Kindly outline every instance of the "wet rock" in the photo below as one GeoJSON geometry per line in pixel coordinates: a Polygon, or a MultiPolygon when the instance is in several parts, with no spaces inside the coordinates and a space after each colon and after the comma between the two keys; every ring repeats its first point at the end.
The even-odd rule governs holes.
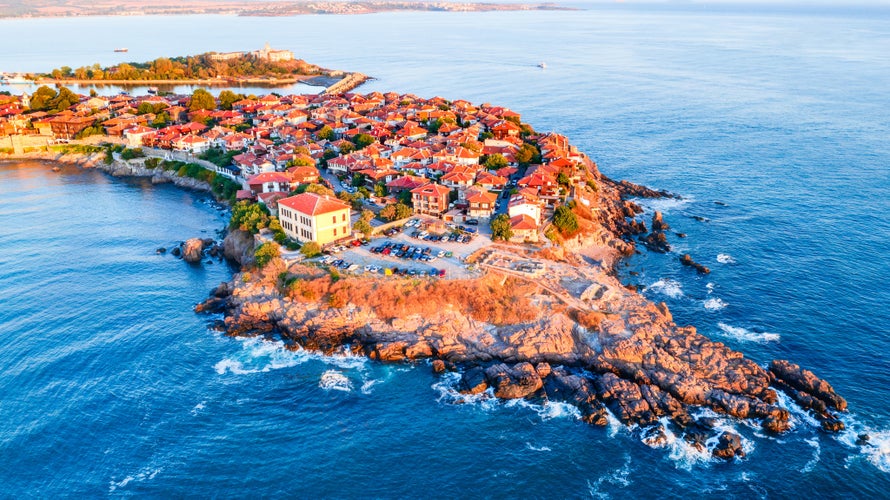
{"type": "Polygon", "coordinates": [[[720,458],[726,460],[730,460],[735,457],[744,457],[745,453],[742,447],[741,437],[737,434],[728,431],[722,433],[719,438],[716,446],[712,453],[714,457],[720,458]]]}
{"type": "Polygon", "coordinates": [[[710,220],[708,218],[700,216],[690,216],[695,220],[701,222],[710,222],[710,220]]]}
{"type": "Polygon", "coordinates": [[[838,419],[833,417],[829,417],[822,420],[821,427],[824,431],[834,433],[840,432],[845,430],[845,424],[838,419]]]}
{"type": "Polygon", "coordinates": [[[541,378],[531,363],[524,362],[511,367],[503,363],[499,363],[491,366],[485,370],[485,377],[489,384],[494,388],[496,397],[503,399],[514,399],[527,397],[543,387],[541,378]]]}
{"type": "Polygon", "coordinates": [[[186,241],[182,246],[182,257],[186,262],[197,263],[201,261],[204,247],[204,240],[197,238],[193,238],[186,241]]]}
{"type": "Polygon", "coordinates": [[[707,433],[695,431],[697,432],[688,432],[684,434],[683,438],[689,445],[695,449],[700,452],[704,452],[707,448],[707,443],[708,437],[707,433]]]}
{"type": "Polygon", "coordinates": [[[654,232],[663,232],[669,230],[670,226],[663,220],[663,215],[660,211],[656,211],[653,216],[651,224],[652,230],[654,232]]]}
{"type": "Polygon", "coordinates": [[[212,297],[198,304],[194,307],[194,311],[197,313],[216,314],[224,312],[228,305],[228,301],[226,298],[212,297]]]}
{"type": "Polygon", "coordinates": [[[628,223],[628,234],[636,235],[639,234],[644,234],[648,232],[648,230],[644,222],[632,219],[628,223]]]}
{"type": "Polygon", "coordinates": [[[651,251],[659,253],[666,253],[670,251],[671,247],[667,240],[665,233],[658,231],[654,231],[642,239],[642,241],[647,248],[651,251]]]}
{"type": "Polygon", "coordinates": [[[550,364],[546,362],[542,362],[535,365],[535,370],[540,378],[543,379],[550,375],[552,369],[550,364]]]}
{"type": "Polygon", "coordinates": [[[563,401],[575,405],[580,410],[583,421],[593,425],[604,426],[608,424],[608,420],[606,410],[602,403],[597,399],[596,390],[591,379],[577,374],[569,374],[562,367],[554,369],[545,380],[544,387],[548,400],[557,401],[563,401]]]}
{"type": "Polygon", "coordinates": [[[668,438],[665,427],[659,423],[658,425],[644,429],[642,432],[642,441],[648,446],[655,448],[660,448],[666,446],[668,443],[668,438]]]}
{"type": "Polygon", "coordinates": [[[797,390],[802,391],[823,402],[829,407],[844,412],[847,408],[847,401],[837,394],[831,385],[808,370],[803,369],[798,365],[789,362],[785,360],[773,360],[770,365],[769,370],[779,381],[797,390]]]}
{"type": "Polygon", "coordinates": [[[617,185],[622,196],[648,198],[659,198],[676,197],[676,196],[664,190],[654,190],[650,188],[632,183],[622,179],[617,185]]]}
{"type": "Polygon", "coordinates": [[[434,373],[440,374],[445,372],[446,370],[446,366],[444,361],[440,360],[437,359],[432,362],[432,369],[434,373]]]}
{"type": "Polygon", "coordinates": [[[763,428],[768,431],[775,434],[780,434],[789,431],[791,427],[788,419],[783,419],[778,416],[772,415],[765,418],[762,425],[763,428]]]}
{"type": "Polygon", "coordinates": [[[176,257],[180,257],[181,255],[181,251],[180,247],[174,247],[171,251],[171,255],[175,256],[176,257]]]}
{"type": "Polygon", "coordinates": [[[686,238],[687,236],[687,234],[686,233],[678,232],[673,233],[679,238],[686,238]]]}
{"type": "Polygon", "coordinates": [[[724,202],[718,201],[714,201],[714,204],[720,206],[729,206],[724,202]]]}
{"type": "Polygon", "coordinates": [[[485,370],[480,367],[475,367],[468,370],[462,374],[460,382],[460,392],[466,394],[478,394],[483,392],[488,388],[488,384],[486,378],[485,370]]]}
{"type": "Polygon", "coordinates": [[[694,261],[690,254],[684,254],[680,259],[681,264],[685,266],[692,267],[701,274],[709,274],[711,269],[694,261]]]}
{"type": "Polygon", "coordinates": [[[867,434],[861,434],[857,436],[857,439],[856,444],[860,446],[864,446],[869,444],[870,438],[871,437],[867,434]]]}
{"type": "Polygon", "coordinates": [[[160,247],[156,249],[156,253],[161,255],[166,253],[167,251],[168,250],[164,247],[160,247]]]}

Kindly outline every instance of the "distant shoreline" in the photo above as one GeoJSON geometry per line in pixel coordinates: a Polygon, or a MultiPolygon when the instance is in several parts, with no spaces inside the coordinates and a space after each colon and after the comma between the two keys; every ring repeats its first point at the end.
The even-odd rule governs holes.
{"type": "Polygon", "coordinates": [[[285,17],[301,15],[356,15],[400,11],[423,12],[490,12],[513,11],[572,11],[581,9],[559,5],[555,3],[527,4],[512,3],[412,2],[367,2],[357,3],[341,1],[332,1],[311,3],[305,2],[242,2],[238,1],[215,3],[198,0],[184,0],[174,7],[169,5],[149,6],[130,0],[120,0],[113,2],[97,2],[91,5],[81,5],[65,0],[57,0],[54,5],[16,8],[12,7],[0,8],[0,19],[54,18],[92,16],[111,16],[188,15],[231,15],[247,17],[285,17]]]}

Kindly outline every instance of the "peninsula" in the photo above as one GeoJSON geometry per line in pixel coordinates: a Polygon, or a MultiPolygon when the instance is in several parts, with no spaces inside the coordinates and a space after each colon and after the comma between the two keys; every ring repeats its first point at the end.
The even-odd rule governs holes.
{"type": "Polygon", "coordinates": [[[765,367],[722,344],[700,335],[693,326],[677,325],[666,305],[653,303],[615,277],[615,266],[641,243],[656,251],[669,251],[666,220],[657,212],[651,221],[639,220],[642,210],[633,198],[671,196],[624,181],[616,182],[601,173],[595,162],[559,134],[537,132],[514,111],[498,106],[394,93],[267,96],[211,99],[197,91],[191,96],[119,96],[98,101],[82,96],[62,110],[33,112],[23,97],[0,97],[0,134],[21,151],[6,151],[20,158],[27,137],[68,141],[78,117],[95,117],[89,126],[98,132],[76,142],[32,147],[40,155],[72,154],[116,175],[143,175],[162,182],[185,178],[189,187],[207,189],[234,204],[230,229],[222,243],[193,239],[174,249],[175,254],[197,264],[222,253],[242,266],[230,282],[221,284],[195,311],[223,315],[220,325],[228,334],[282,338],[294,349],[367,356],[382,362],[428,361],[435,372],[452,378],[467,398],[526,398],[545,403],[559,400],[577,406],[586,422],[604,426],[612,414],[626,426],[637,425],[645,443],[660,448],[676,436],[705,454],[728,459],[745,454],[738,435],[719,428],[699,408],[755,422],[769,432],[782,434],[791,428],[788,408],[780,402],[791,399],[813,415],[827,433],[844,429],[837,413],[846,411],[846,403],[827,382],[787,360],[773,360],[765,367]],[[143,116],[167,111],[168,123],[150,128],[143,116]]]}
{"type": "Polygon", "coordinates": [[[185,15],[206,14],[252,16],[290,16],[314,14],[366,14],[395,11],[479,12],[530,10],[574,10],[555,3],[485,3],[402,1],[376,1],[372,0],[355,2],[339,1],[312,2],[304,1],[286,1],[188,0],[166,3],[150,4],[137,0],[101,0],[87,4],[70,0],[11,0],[0,4],[0,17],[58,17],[110,15],[126,16],[143,15],[185,15]]]}
{"type": "Polygon", "coordinates": [[[0,73],[0,83],[9,80],[21,80],[43,85],[76,85],[93,84],[127,86],[144,85],[193,85],[216,86],[258,85],[272,87],[287,86],[299,82],[320,86],[331,87],[330,92],[337,93],[351,90],[368,79],[365,75],[322,68],[295,57],[291,50],[273,49],[268,43],[257,51],[211,52],[192,56],[162,57],[150,61],[123,63],[108,67],[102,67],[98,64],[74,68],[65,66],[51,70],[47,73],[27,74],[0,73]]]}

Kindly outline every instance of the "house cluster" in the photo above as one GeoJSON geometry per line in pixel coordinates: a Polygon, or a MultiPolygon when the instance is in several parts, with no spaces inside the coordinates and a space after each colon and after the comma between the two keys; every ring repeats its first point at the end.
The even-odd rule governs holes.
{"type": "MultiPolygon", "coordinates": [[[[320,181],[319,166],[333,174],[360,180],[373,192],[383,186],[392,203],[402,192],[409,192],[414,212],[448,221],[486,220],[498,213],[498,204],[508,214],[516,240],[536,240],[547,216],[573,192],[565,180],[582,181],[584,156],[559,134],[523,135],[519,114],[502,107],[438,98],[424,99],[408,94],[374,92],[369,94],[313,95],[270,95],[234,102],[232,109],[188,112],[188,96],[131,96],[123,94],[109,99],[92,99],[97,106],[84,116],[78,105],[63,121],[73,126],[77,117],[101,117],[90,123],[100,123],[108,135],[122,137],[132,146],[147,146],[199,154],[213,147],[235,153],[231,166],[219,167],[218,172],[242,182],[245,188],[238,196],[255,198],[271,207],[289,207],[288,195],[301,185],[320,181]],[[146,102],[169,115],[170,124],[159,129],[149,126],[155,119],[154,113],[136,114],[137,107],[146,102]],[[520,169],[519,152],[529,142],[540,152],[541,162],[520,169]],[[499,154],[505,159],[496,170],[487,169],[481,159],[499,154]],[[349,140],[361,134],[367,139],[360,150],[349,140]]],[[[311,233],[306,227],[295,224],[290,232],[298,236],[311,233]]],[[[59,115],[41,118],[51,124],[60,119],[59,115]]],[[[0,121],[4,110],[18,109],[0,103],[0,121]]],[[[51,133],[58,134],[58,127],[53,126],[51,133]]]]}

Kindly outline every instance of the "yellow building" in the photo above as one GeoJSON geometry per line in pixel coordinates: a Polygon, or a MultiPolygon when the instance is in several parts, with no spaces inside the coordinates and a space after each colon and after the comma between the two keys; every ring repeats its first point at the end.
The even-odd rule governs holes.
{"type": "Polygon", "coordinates": [[[314,241],[319,244],[324,245],[351,236],[351,210],[349,205],[338,199],[313,193],[305,193],[278,200],[279,219],[285,233],[290,237],[301,242],[314,241]]]}

